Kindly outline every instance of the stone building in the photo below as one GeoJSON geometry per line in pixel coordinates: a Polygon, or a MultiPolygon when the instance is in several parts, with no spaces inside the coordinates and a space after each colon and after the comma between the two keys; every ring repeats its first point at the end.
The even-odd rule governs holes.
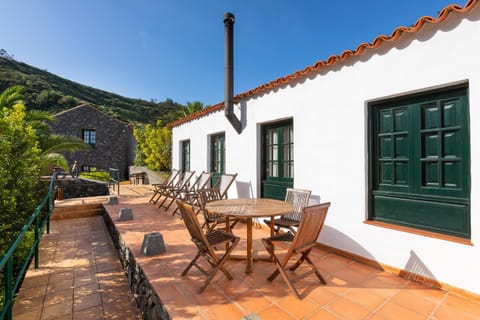
{"type": "Polygon", "coordinates": [[[128,167],[133,164],[136,144],[133,134],[133,128],[126,123],[108,116],[97,109],[87,104],[84,104],[54,115],[58,119],[50,125],[54,133],[64,135],[75,136],[80,138],[91,145],[91,150],[73,152],[75,153],[66,152],[65,156],[71,168],[75,160],[80,171],[89,171],[93,168],[100,170],[107,170],[110,168],[118,168],[121,179],[128,179],[128,167]]]}

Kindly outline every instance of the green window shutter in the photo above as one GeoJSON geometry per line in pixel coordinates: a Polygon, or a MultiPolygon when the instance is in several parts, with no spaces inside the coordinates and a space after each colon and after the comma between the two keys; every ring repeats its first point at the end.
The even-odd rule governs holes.
{"type": "Polygon", "coordinates": [[[376,103],[369,107],[370,172],[369,176],[370,194],[370,219],[466,238],[470,238],[470,157],[469,124],[467,90],[463,88],[428,94],[399,100],[376,103]]]}

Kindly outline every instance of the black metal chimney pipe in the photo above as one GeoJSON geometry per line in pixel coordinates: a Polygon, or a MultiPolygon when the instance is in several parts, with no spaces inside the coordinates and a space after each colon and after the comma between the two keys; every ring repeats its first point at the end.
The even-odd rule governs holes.
{"type": "Polygon", "coordinates": [[[224,87],[225,100],[224,105],[225,115],[236,131],[240,134],[242,130],[242,125],[240,120],[236,116],[233,109],[234,85],[233,78],[233,27],[235,18],[233,14],[229,12],[224,14],[225,38],[224,50],[225,60],[224,87]]]}

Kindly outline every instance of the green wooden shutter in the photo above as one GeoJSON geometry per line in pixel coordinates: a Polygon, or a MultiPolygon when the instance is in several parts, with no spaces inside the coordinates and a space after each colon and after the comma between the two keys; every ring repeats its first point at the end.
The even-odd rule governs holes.
{"type": "Polygon", "coordinates": [[[407,99],[377,103],[370,108],[369,118],[370,152],[371,156],[370,173],[370,219],[466,238],[470,238],[470,157],[469,124],[467,89],[456,89],[407,99]]]}

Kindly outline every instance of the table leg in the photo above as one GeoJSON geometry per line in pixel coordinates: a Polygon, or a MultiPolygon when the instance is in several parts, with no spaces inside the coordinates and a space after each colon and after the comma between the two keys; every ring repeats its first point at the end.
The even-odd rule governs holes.
{"type": "Polygon", "coordinates": [[[252,273],[253,271],[253,264],[252,245],[252,226],[253,222],[251,217],[248,217],[247,220],[247,266],[246,273],[252,273]]]}
{"type": "Polygon", "coordinates": [[[274,218],[276,217],[272,216],[270,218],[270,237],[274,237],[275,233],[275,228],[274,230],[275,225],[274,220],[275,220],[274,218]]]}

